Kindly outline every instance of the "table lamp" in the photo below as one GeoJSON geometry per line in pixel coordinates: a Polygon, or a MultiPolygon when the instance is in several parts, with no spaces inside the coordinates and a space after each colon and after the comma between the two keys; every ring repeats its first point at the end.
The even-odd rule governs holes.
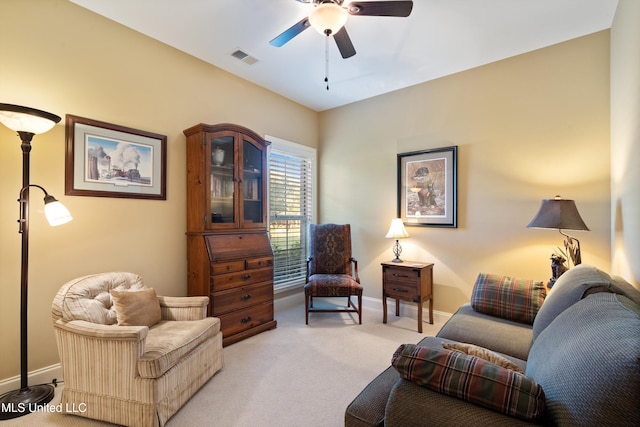
{"type": "Polygon", "coordinates": [[[388,233],[384,236],[387,238],[395,239],[395,243],[393,248],[393,252],[395,257],[391,262],[403,262],[399,257],[402,251],[402,249],[399,243],[399,239],[404,238],[408,238],[409,235],[404,226],[403,222],[401,218],[396,218],[392,220],[388,233]]]}

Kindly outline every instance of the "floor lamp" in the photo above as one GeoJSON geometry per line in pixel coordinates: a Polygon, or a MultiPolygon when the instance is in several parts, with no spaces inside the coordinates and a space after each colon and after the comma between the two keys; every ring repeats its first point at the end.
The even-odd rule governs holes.
{"type": "Polygon", "coordinates": [[[38,188],[44,192],[45,214],[50,225],[54,226],[66,223],[72,219],[68,210],[41,186],[30,183],[29,163],[32,137],[36,134],[43,133],[51,129],[61,118],[53,114],[39,110],[11,104],[0,104],[0,122],[18,134],[22,142],[21,146],[23,154],[23,177],[18,201],[20,205],[19,232],[22,238],[21,277],[20,334],[20,341],[21,385],[19,390],[14,390],[0,396],[0,420],[16,418],[38,410],[43,405],[51,401],[54,395],[53,386],[47,384],[28,386],[27,330],[28,262],[29,228],[29,191],[31,187],[38,188]]]}

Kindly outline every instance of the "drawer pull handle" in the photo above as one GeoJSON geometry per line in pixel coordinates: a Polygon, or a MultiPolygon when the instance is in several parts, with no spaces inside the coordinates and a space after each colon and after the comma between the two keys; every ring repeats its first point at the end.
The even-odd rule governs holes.
{"type": "Polygon", "coordinates": [[[409,291],[405,289],[393,288],[393,291],[398,292],[406,293],[409,292],[409,291]]]}
{"type": "Polygon", "coordinates": [[[250,322],[253,319],[249,316],[246,317],[241,319],[241,323],[245,324],[250,322]]]}
{"type": "Polygon", "coordinates": [[[242,301],[246,301],[250,299],[252,297],[251,294],[246,294],[240,297],[242,298],[240,298],[242,301]]]}
{"type": "Polygon", "coordinates": [[[396,277],[410,277],[407,275],[399,274],[397,273],[393,273],[393,276],[396,277]]]}
{"type": "Polygon", "coordinates": [[[241,280],[245,281],[250,279],[251,278],[251,274],[245,274],[241,276],[241,280]]]}

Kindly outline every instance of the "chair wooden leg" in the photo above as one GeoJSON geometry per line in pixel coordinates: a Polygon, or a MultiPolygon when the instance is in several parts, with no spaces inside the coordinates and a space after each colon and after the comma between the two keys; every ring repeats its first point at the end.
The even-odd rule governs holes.
{"type": "Polygon", "coordinates": [[[308,325],[309,311],[310,297],[307,295],[305,295],[305,320],[307,325],[308,325]]]}
{"type": "Polygon", "coordinates": [[[358,307],[359,320],[359,324],[362,324],[362,295],[359,295],[358,298],[358,303],[359,309],[358,307]]]}

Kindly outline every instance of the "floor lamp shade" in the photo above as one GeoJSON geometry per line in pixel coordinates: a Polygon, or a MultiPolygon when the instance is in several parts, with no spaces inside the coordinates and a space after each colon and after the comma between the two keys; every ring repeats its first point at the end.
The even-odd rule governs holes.
{"type": "Polygon", "coordinates": [[[54,395],[54,390],[51,384],[28,386],[28,359],[27,342],[28,334],[27,330],[28,318],[27,313],[28,299],[29,223],[29,191],[32,186],[44,191],[45,213],[50,224],[57,225],[70,221],[71,217],[67,209],[42,187],[34,184],[30,184],[30,161],[31,141],[34,135],[48,131],[52,128],[62,119],[58,116],[36,109],[10,104],[0,104],[0,123],[18,133],[22,143],[23,161],[22,185],[18,201],[20,205],[19,232],[22,242],[21,260],[20,307],[20,389],[7,392],[0,396],[0,420],[16,418],[38,410],[44,405],[51,401],[54,395]]]}
{"type": "Polygon", "coordinates": [[[12,130],[18,132],[26,132],[34,134],[38,134],[46,132],[62,119],[58,116],[44,111],[12,104],[0,104],[0,123],[12,130]]]}

